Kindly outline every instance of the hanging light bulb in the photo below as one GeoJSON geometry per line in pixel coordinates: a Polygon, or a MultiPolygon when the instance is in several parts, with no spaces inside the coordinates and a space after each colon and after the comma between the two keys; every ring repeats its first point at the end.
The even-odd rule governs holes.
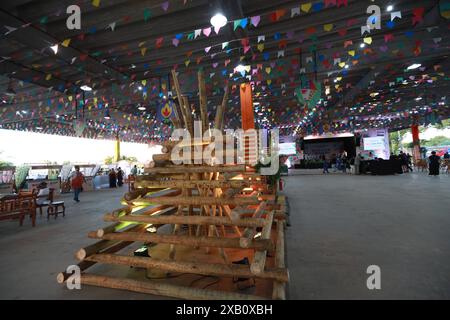
{"type": "Polygon", "coordinates": [[[228,20],[227,19],[224,15],[220,13],[216,13],[210,20],[211,25],[217,30],[223,27],[227,24],[228,20]]]}
{"type": "Polygon", "coordinates": [[[59,46],[60,45],[56,44],[50,47],[54,53],[55,54],[57,54],[59,47],[59,46]]]}

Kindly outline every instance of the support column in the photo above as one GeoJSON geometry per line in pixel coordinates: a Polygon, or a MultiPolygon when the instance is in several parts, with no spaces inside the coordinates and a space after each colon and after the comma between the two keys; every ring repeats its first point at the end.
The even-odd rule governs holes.
{"type": "Polygon", "coordinates": [[[421,159],[420,148],[419,125],[412,125],[411,129],[412,133],[413,143],[413,158],[416,162],[417,161],[421,159]]]}
{"type": "Polygon", "coordinates": [[[118,133],[116,136],[115,145],[115,149],[114,162],[118,162],[120,159],[120,139],[118,133]]]}
{"type": "Polygon", "coordinates": [[[250,83],[244,83],[240,85],[240,95],[241,107],[242,125],[242,129],[245,130],[251,129],[255,129],[255,125],[253,105],[252,96],[252,89],[250,83]]]}
{"type": "MultiPolygon", "coordinates": [[[[245,131],[251,129],[255,129],[255,124],[253,104],[252,95],[252,88],[250,83],[244,83],[240,85],[241,116],[242,120],[242,129],[245,131]]],[[[251,156],[249,141],[245,138],[244,145],[244,151],[245,156],[244,156],[246,164],[250,163],[254,161],[254,159],[250,159],[250,154],[251,156]]],[[[251,146],[254,148],[257,146],[251,146]]]]}

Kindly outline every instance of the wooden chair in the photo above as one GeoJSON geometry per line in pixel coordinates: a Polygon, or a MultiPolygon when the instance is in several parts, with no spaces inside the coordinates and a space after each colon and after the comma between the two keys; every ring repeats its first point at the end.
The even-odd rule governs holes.
{"type": "Polygon", "coordinates": [[[36,213],[36,199],[35,195],[31,193],[22,194],[6,197],[0,200],[0,220],[15,219],[19,219],[20,226],[23,226],[23,221],[26,215],[30,215],[32,222],[32,226],[35,227],[36,213]]]}
{"type": "Polygon", "coordinates": [[[44,207],[48,207],[51,202],[52,204],[54,197],[54,188],[50,188],[49,191],[49,195],[39,196],[37,196],[38,192],[38,190],[33,190],[33,194],[36,194],[36,200],[40,199],[44,199],[44,201],[40,204],[36,203],[36,208],[39,209],[40,216],[42,216],[43,210],[42,208],[44,207]]]}

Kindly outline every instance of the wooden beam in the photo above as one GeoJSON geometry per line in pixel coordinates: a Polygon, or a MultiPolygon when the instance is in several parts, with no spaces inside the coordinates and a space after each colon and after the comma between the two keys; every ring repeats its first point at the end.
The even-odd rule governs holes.
{"type": "Polygon", "coordinates": [[[202,166],[189,167],[181,166],[173,167],[151,168],[145,168],[144,171],[149,174],[154,173],[166,174],[167,173],[175,174],[192,173],[216,172],[245,172],[245,165],[241,165],[219,166],[212,166],[200,165],[202,166]]]}
{"type": "MultiPolygon", "coordinates": [[[[253,261],[250,267],[251,272],[257,275],[263,272],[265,266],[267,254],[267,250],[259,250],[255,253],[253,261]]],[[[261,233],[261,239],[270,239],[274,213],[272,210],[268,215],[266,219],[266,223],[261,233]]]]}
{"type": "MultiPolygon", "coordinates": [[[[201,262],[188,262],[156,259],[148,257],[137,257],[109,254],[96,254],[91,256],[86,260],[90,261],[94,261],[98,263],[114,264],[144,268],[148,269],[151,268],[173,272],[198,274],[205,275],[230,277],[253,278],[257,276],[250,272],[249,266],[234,264],[200,263],[201,262]]],[[[283,282],[288,282],[288,273],[286,269],[267,269],[256,277],[266,279],[271,279],[283,282]]]]}
{"type": "Polygon", "coordinates": [[[202,127],[202,132],[206,132],[207,131],[209,127],[207,109],[207,104],[206,85],[203,71],[199,69],[198,73],[198,77],[199,97],[199,105],[201,117],[202,127]]]}
{"type": "Polygon", "coordinates": [[[115,217],[111,215],[105,215],[103,220],[113,222],[134,222],[152,224],[175,224],[198,225],[202,224],[205,225],[223,225],[227,226],[250,227],[262,227],[266,224],[264,219],[240,219],[232,220],[227,217],[211,216],[173,216],[175,215],[167,216],[158,216],[136,215],[127,215],[119,217],[115,217]]]}
{"type": "Polygon", "coordinates": [[[143,198],[137,199],[132,201],[133,205],[147,205],[154,204],[177,205],[191,205],[195,206],[204,205],[230,205],[234,206],[251,205],[255,205],[261,202],[255,197],[244,197],[240,198],[236,197],[232,198],[217,198],[196,196],[192,197],[184,196],[171,197],[161,196],[159,197],[155,197],[143,198]]]}
{"type": "Polygon", "coordinates": [[[120,278],[101,276],[83,273],[81,276],[81,285],[91,285],[109,288],[125,290],[149,294],[166,296],[184,299],[205,300],[210,300],[214,299],[221,300],[261,300],[266,298],[257,296],[228,292],[222,292],[213,290],[187,287],[172,285],[151,280],[141,281],[120,278]]]}
{"type": "Polygon", "coordinates": [[[228,103],[229,91],[229,85],[227,84],[225,88],[224,94],[222,102],[218,107],[215,118],[215,124],[214,122],[215,129],[222,130],[223,130],[223,122],[225,110],[228,103]]]}
{"type": "MultiPolygon", "coordinates": [[[[124,232],[120,233],[109,233],[104,235],[101,239],[112,240],[143,242],[165,243],[182,245],[187,246],[211,247],[226,248],[241,248],[239,242],[239,238],[223,238],[207,237],[203,236],[199,237],[179,235],[168,235],[147,233],[131,232],[124,232]]],[[[253,241],[248,248],[272,251],[273,247],[272,241],[263,239],[259,239],[253,241]]],[[[88,236],[91,238],[100,239],[95,232],[90,232],[88,236]]]]}
{"type": "MultiPolygon", "coordinates": [[[[275,257],[275,266],[284,269],[285,267],[285,248],[284,221],[277,221],[277,239],[275,257]]],[[[284,282],[274,281],[272,299],[277,300],[286,300],[286,286],[284,282]]]]}
{"type": "Polygon", "coordinates": [[[227,189],[228,188],[236,189],[240,189],[251,186],[250,182],[242,180],[231,180],[227,181],[219,180],[194,180],[184,181],[162,180],[156,181],[139,181],[135,182],[135,188],[146,188],[150,189],[155,188],[187,188],[191,189],[196,188],[202,188],[206,187],[227,189]]]}

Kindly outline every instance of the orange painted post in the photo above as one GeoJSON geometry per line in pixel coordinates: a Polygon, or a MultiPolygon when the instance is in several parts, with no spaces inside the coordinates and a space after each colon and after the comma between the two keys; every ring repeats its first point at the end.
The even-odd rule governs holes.
{"type": "MultiPolygon", "coordinates": [[[[240,85],[241,114],[242,122],[242,129],[245,131],[251,129],[255,129],[255,123],[253,106],[252,93],[252,88],[250,83],[244,83],[240,85]]],[[[250,159],[250,148],[249,141],[246,139],[244,143],[245,156],[244,157],[246,164],[251,163],[254,159],[250,159]]]]}
{"type": "Polygon", "coordinates": [[[416,161],[421,159],[420,150],[420,142],[419,131],[419,127],[418,125],[414,125],[411,127],[413,142],[413,156],[416,161]]]}
{"type": "Polygon", "coordinates": [[[240,85],[240,95],[241,107],[242,125],[242,129],[245,130],[251,129],[255,129],[255,123],[253,106],[252,95],[252,88],[250,83],[244,83],[240,85]]]}

